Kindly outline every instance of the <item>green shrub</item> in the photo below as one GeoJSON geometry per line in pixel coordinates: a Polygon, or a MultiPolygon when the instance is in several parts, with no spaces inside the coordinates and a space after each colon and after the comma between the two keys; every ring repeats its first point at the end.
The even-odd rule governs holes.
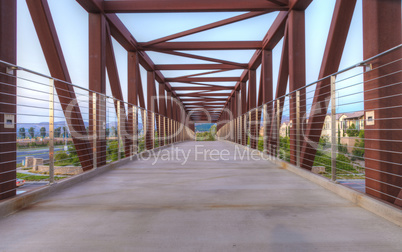
{"type": "MultiPolygon", "coordinates": [[[[338,154],[337,156],[336,163],[337,173],[341,173],[345,171],[356,172],[357,172],[353,167],[350,160],[346,156],[342,154],[338,154]]],[[[327,173],[331,173],[331,157],[320,151],[317,151],[314,162],[313,166],[325,166],[325,169],[327,173]]]]}
{"type": "Polygon", "coordinates": [[[352,152],[353,155],[352,160],[360,159],[358,160],[364,160],[365,148],[365,141],[364,130],[361,130],[359,134],[359,139],[357,139],[354,145],[352,152]]]}
{"type": "Polygon", "coordinates": [[[349,128],[346,131],[347,135],[350,137],[357,137],[359,134],[359,130],[357,130],[355,124],[351,124],[349,128]]]}

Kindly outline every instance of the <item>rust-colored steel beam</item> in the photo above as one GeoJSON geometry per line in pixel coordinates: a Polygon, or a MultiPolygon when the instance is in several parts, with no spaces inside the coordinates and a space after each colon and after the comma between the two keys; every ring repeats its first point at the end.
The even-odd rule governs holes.
{"type": "MultiPolygon", "coordinates": [[[[89,80],[88,84],[89,90],[102,94],[106,94],[106,38],[107,34],[106,29],[106,20],[102,14],[94,13],[89,13],[88,18],[88,22],[89,26],[88,30],[89,36],[89,80]]],[[[96,95],[96,118],[93,118],[93,110],[92,99],[89,99],[88,109],[89,107],[89,121],[88,134],[92,136],[94,131],[94,120],[96,120],[96,126],[97,138],[96,142],[97,158],[96,163],[98,167],[106,164],[106,135],[102,125],[106,122],[106,102],[100,95],[96,95]]],[[[88,97],[92,97],[91,93],[88,97]]],[[[93,143],[91,140],[91,144],[93,147],[93,143]]]]}
{"type": "Polygon", "coordinates": [[[174,51],[167,51],[155,50],[151,50],[153,51],[161,53],[184,57],[201,60],[219,63],[224,64],[237,66],[241,67],[246,64],[229,61],[219,59],[208,57],[197,55],[186,53],[174,51]]]}
{"type": "MultiPolygon", "coordinates": [[[[249,85],[248,83],[249,88],[248,90],[249,98],[248,102],[249,110],[251,110],[255,108],[257,103],[256,98],[257,94],[256,83],[256,70],[250,68],[249,73],[249,85]]],[[[258,135],[256,122],[256,115],[255,111],[251,113],[251,120],[252,122],[250,126],[250,136],[251,134],[250,141],[250,147],[254,149],[257,149],[257,139],[258,135]]]]}
{"type": "Polygon", "coordinates": [[[157,12],[205,12],[228,11],[275,11],[288,9],[287,5],[279,4],[264,0],[239,0],[235,1],[229,0],[205,0],[201,1],[195,0],[158,0],[152,1],[146,0],[142,0],[120,1],[117,0],[113,1],[104,1],[103,3],[105,12],[118,13],[134,13],[157,12]]]}
{"type": "Polygon", "coordinates": [[[289,4],[289,0],[266,0],[276,4],[281,6],[285,6],[289,4]]]}
{"type": "Polygon", "coordinates": [[[218,73],[228,71],[230,71],[230,69],[226,69],[222,70],[211,71],[200,73],[188,75],[177,77],[180,78],[188,78],[193,77],[206,75],[218,73]]]}
{"type": "Polygon", "coordinates": [[[237,77],[200,77],[196,78],[166,78],[165,80],[169,82],[234,82],[239,81],[239,78],[237,77]]]}
{"type": "Polygon", "coordinates": [[[167,116],[170,120],[168,128],[168,137],[167,141],[169,145],[170,144],[172,143],[172,134],[171,119],[173,119],[172,106],[172,95],[171,91],[168,91],[166,92],[167,96],[167,100],[166,98],[167,105],[166,110],[167,108],[167,116]]]}
{"type": "MultiPolygon", "coordinates": [[[[121,45],[128,51],[134,52],[138,51],[138,43],[129,31],[117,16],[116,14],[105,14],[107,20],[110,26],[111,34],[117,41],[121,45]]],[[[76,0],[84,9],[91,13],[104,13],[103,4],[102,6],[103,1],[97,0],[76,0]]],[[[154,64],[147,54],[142,51],[139,54],[139,61],[142,66],[148,71],[154,71],[154,64]]],[[[156,77],[155,79],[160,83],[164,83],[164,77],[160,71],[155,71],[156,77]]],[[[165,83],[167,90],[170,90],[170,83],[165,83]]],[[[174,91],[172,95],[175,95],[174,91]]]]}
{"type": "Polygon", "coordinates": [[[193,101],[198,102],[196,101],[201,102],[213,102],[218,101],[222,102],[228,100],[225,98],[213,98],[201,97],[199,98],[184,98],[180,100],[183,102],[188,102],[193,101]]]}
{"type": "Polygon", "coordinates": [[[245,50],[262,49],[262,41],[208,41],[206,42],[165,42],[154,45],[148,46],[144,45],[144,43],[139,43],[141,50],[148,51],[152,51],[156,50],[160,51],[169,50],[245,50]]]}
{"type": "Polygon", "coordinates": [[[185,31],[181,32],[161,38],[157,39],[144,43],[145,46],[148,46],[164,42],[182,37],[197,33],[215,28],[230,24],[247,19],[265,14],[268,13],[265,11],[261,11],[257,12],[250,12],[226,19],[202,26],[185,31]]]}
{"type": "MultiPolygon", "coordinates": [[[[128,52],[128,64],[127,95],[128,103],[132,104],[137,107],[128,109],[128,133],[132,135],[138,135],[138,126],[136,129],[133,125],[138,125],[138,120],[140,113],[137,109],[138,103],[139,89],[139,85],[141,85],[141,78],[139,70],[139,61],[137,52],[128,52]]],[[[138,139],[134,138],[132,142],[133,142],[134,152],[138,151],[138,139]]]]}
{"type": "MultiPolygon", "coordinates": [[[[225,90],[233,90],[233,87],[225,86],[217,86],[211,87],[205,86],[201,86],[199,87],[173,87],[173,90],[180,91],[200,90],[210,91],[225,90]]],[[[180,95],[182,94],[177,94],[180,95]]]]}
{"type": "MultiPolygon", "coordinates": [[[[108,25],[107,27],[106,46],[106,66],[112,93],[113,97],[121,101],[124,101],[123,95],[120,82],[117,65],[110,33],[108,25]]],[[[130,132],[129,128],[133,126],[129,124],[127,119],[127,115],[125,107],[123,103],[120,103],[120,107],[119,109],[118,105],[116,101],[114,102],[116,113],[120,109],[121,119],[120,121],[123,135],[122,136],[124,143],[124,148],[126,158],[131,155],[130,149],[133,143],[131,135],[126,135],[130,132]]],[[[106,156],[106,151],[104,155],[106,156]]],[[[105,145],[106,147],[106,140],[105,145]]]]}
{"type": "MultiPolygon", "coordinates": [[[[280,63],[278,78],[275,96],[277,100],[280,96],[279,102],[280,106],[279,111],[279,124],[281,124],[281,121],[284,103],[284,97],[283,97],[286,93],[287,86],[289,74],[289,67],[288,44],[288,34],[286,28],[284,37],[280,63]]],[[[279,137],[277,131],[277,105],[275,104],[273,109],[273,113],[271,117],[272,124],[271,125],[268,136],[270,142],[269,143],[268,149],[271,155],[276,156],[277,142],[277,137],[279,137]]]]}
{"type": "MultiPolygon", "coordinates": [[[[45,0],[26,0],[43,52],[51,75],[52,77],[66,81],[71,83],[71,81],[61,47],[54,24],[47,1],[45,0]]],[[[72,106],[72,110],[68,111],[68,105],[73,104],[76,99],[75,92],[72,86],[62,82],[56,81],[55,86],[61,106],[65,115],[70,132],[75,133],[72,137],[79,158],[84,171],[92,169],[92,155],[90,142],[87,137],[87,133],[80,109],[78,105],[72,106]],[[80,138],[76,138],[77,134],[81,136],[80,138]]]]}
{"type": "MultiPolygon", "coordinates": [[[[356,3],[356,0],[337,0],[334,11],[329,32],[319,75],[317,79],[321,79],[333,73],[337,72],[341,61],[342,55],[348,34],[356,3]]],[[[308,123],[305,132],[305,138],[315,143],[318,143],[320,138],[325,118],[328,110],[330,91],[330,79],[328,78],[327,80],[317,83],[308,123]]],[[[301,149],[301,166],[306,169],[310,170],[313,164],[316,152],[316,149],[311,146],[307,141],[304,141],[301,149]]]]}
{"type": "Polygon", "coordinates": [[[213,103],[207,101],[205,102],[196,103],[198,102],[191,103],[185,102],[186,103],[182,103],[186,106],[194,105],[195,106],[217,106],[222,107],[223,104],[224,106],[224,102],[219,102],[213,103]]]}
{"type": "Polygon", "coordinates": [[[140,84],[141,78],[140,73],[138,70],[139,60],[138,53],[136,52],[128,52],[128,82],[127,86],[128,94],[128,103],[138,106],[138,89],[140,84]]]}
{"type": "Polygon", "coordinates": [[[158,70],[203,70],[224,69],[233,70],[238,69],[246,69],[249,65],[245,64],[241,66],[237,66],[225,64],[167,64],[165,65],[155,65],[155,69],[158,70]]]}
{"type": "MultiPolygon", "coordinates": [[[[16,195],[16,158],[17,154],[16,135],[16,128],[5,128],[3,124],[0,127],[1,138],[0,136],[0,161],[1,165],[0,186],[0,200],[8,198],[16,195]]],[[[17,5],[16,1],[0,1],[0,60],[16,65],[17,61],[17,5]]],[[[3,65],[0,65],[0,93],[0,100],[1,104],[0,109],[0,122],[4,122],[4,115],[6,114],[17,115],[17,98],[16,78],[10,77],[3,74],[7,72],[7,67],[3,65]],[[6,83],[7,85],[1,84],[6,83]]],[[[15,116],[15,127],[17,124],[17,119],[15,116]]]]}
{"type": "Polygon", "coordinates": [[[196,94],[192,93],[188,93],[186,94],[180,94],[181,97],[203,97],[218,96],[218,97],[223,96],[227,96],[230,94],[228,93],[202,93],[196,94]]]}
{"type": "Polygon", "coordinates": [[[314,0],[289,0],[289,9],[298,10],[304,11],[311,3],[314,0]]]}
{"type": "MultiPolygon", "coordinates": [[[[289,58],[289,92],[292,92],[304,86],[305,86],[306,77],[305,56],[305,15],[304,11],[299,11],[293,10],[289,13],[288,26],[288,36],[289,58]]],[[[290,163],[297,164],[297,138],[299,139],[301,144],[303,141],[303,130],[301,130],[300,135],[297,135],[296,127],[290,127],[290,163]]],[[[290,111],[290,119],[295,126],[297,115],[296,95],[295,92],[290,97],[289,105],[290,111]]],[[[300,105],[299,109],[301,117],[305,114],[306,106],[305,89],[300,89],[300,105]]]]}
{"type": "Polygon", "coordinates": [[[147,121],[145,139],[145,145],[147,150],[153,149],[154,144],[154,138],[153,131],[154,127],[152,113],[150,112],[155,112],[154,94],[155,92],[155,75],[154,71],[148,71],[147,74],[147,117],[146,119],[147,121]]]}
{"type": "MultiPolygon", "coordinates": [[[[366,115],[366,120],[369,113],[373,113],[373,121],[365,124],[365,149],[366,193],[402,207],[402,168],[401,161],[402,139],[402,104],[400,96],[402,92],[402,75],[401,71],[402,67],[401,58],[402,50],[400,49],[371,62],[374,70],[364,74],[364,107],[366,115]]],[[[401,44],[402,31],[401,1],[370,0],[372,1],[363,1],[363,57],[367,59],[401,44]]]]}
{"type": "MultiPolygon", "coordinates": [[[[196,85],[210,87],[222,87],[221,85],[217,85],[204,83],[189,81],[174,81],[178,83],[183,83],[187,84],[196,85]]],[[[178,77],[175,79],[179,79],[186,78],[188,77],[178,77]]]]}
{"type": "MultiPolygon", "coordinates": [[[[272,123],[271,118],[273,114],[273,104],[268,102],[273,101],[273,70],[272,51],[268,50],[264,50],[262,54],[262,65],[261,69],[262,73],[261,74],[262,80],[260,85],[262,86],[262,102],[263,104],[267,103],[266,112],[267,118],[264,118],[265,123],[264,128],[264,134],[266,137],[269,133],[272,123]]],[[[265,141],[268,148],[270,140],[267,136],[263,141],[265,141]]]]}
{"type": "MultiPolygon", "coordinates": [[[[262,44],[262,48],[272,50],[276,45],[282,38],[284,34],[286,23],[288,16],[288,11],[281,11],[278,15],[269,29],[266,35],[263,40],[262,44]]],[[[261,62],[262,52],[261,50],[257,50],[252,57],[249,63],[249,69],[257,69],[261,62]]],[[[243,71],[243,72],[240,78],[240,81],[236,84],[235,89],[230,96],[233,96],[235,90],[238,90],[241,82],[246,82],[248,79],[249,73],[248,75],[249,70],[247,69],[243,71]]]]}

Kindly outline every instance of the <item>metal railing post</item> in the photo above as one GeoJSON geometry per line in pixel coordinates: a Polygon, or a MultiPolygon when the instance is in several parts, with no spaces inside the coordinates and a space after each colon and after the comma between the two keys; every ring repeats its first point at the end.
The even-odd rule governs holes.
{"type": "Polygon", "coordinates": [[[337,76],[333,75],[330,77],[331,87],[331,179],[332,181],[336,181],[336,158],[337,154],[336,133],[336,77],[337,76]]]}
{"type": "Polygon", "coordinates": [[[277,141],[276,154],[277,158],[281,157],[280,156],[280,100],[278,99],[276,100],[277,108],[277,112],[276,119],[277,123],[276,132],[277,136],[276,143],[277,141]]]}
{"type": "Polygon", "coordinates": [[[267,106],[265,103],[263,106],[263,153],[266,153],[267,151],[267,134],[267,127],[268,119],[267,121],[268,115],[267,106]]]}
{"type": "Polygon", "coordinates": [[[296,163],[299,168],[300,166],[300,136],[301,138],[300,132],[300,122],[301,124],[300,117],[300,90],[297,90],[296,93],[296,163]]]}
{"type": "Polygon", "coordinates": [[[138,152],[138,112],[136,106],[133,105],[132,110],[133,108],[133,149],[133,154],[137,154],[138,152]]]}
{"type": "Polygon", "coordinates": [[[96,93],[93,93],[92,98],[92,119],[93,117],[92,124],[92,138],[93,144],[92,148],[93,158],[93,169],[96,169],[97,167],[97,108],[96,103],[97,105],[97,100],[96,93]]]}
{"type": "Polygon", "coordinates": [[[119,162],[121,158],[120,156],[121,144],[120,140],[121,132],[121,113],[120,100],[117,100],[117,113],[118,129],[118,133],[117,131],[118,135],[117,137],[118,145],[118,160],[119,162]]]}
{"type": "Polygon", "coordinates": [[[155,115],[155,113],[154,112],[150,112],[153,114],[151,114],[152,118],[151,127],[152,127],[151,132],[152,145],[152,149],[156,148],[155,147],[155,143],[156,139],[155,138],[155,125],[156,127],[155,118],[156,120],[155,115]]]}
{"type": "Polygon", "coordinates": [[[49,93],[49,184],[53,184],[54,182],[54,80],[50,78],[49,85],[50,86],[49,93]]]}

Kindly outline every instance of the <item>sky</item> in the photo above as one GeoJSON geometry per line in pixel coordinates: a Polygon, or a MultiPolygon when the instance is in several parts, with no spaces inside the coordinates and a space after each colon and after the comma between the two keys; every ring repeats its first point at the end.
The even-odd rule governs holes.
{"type": "MultiPolygon", "coordinates": [[[[84,88],[88,88],[88,13],[74,0],[48,0],[56,28],[72,81],[76,85],[84,88]]],[[[227,13],[173,13],[143,14],[118,14],[119,17],[139,42],[144,42],[209,23],[238,15],[245,12],[231,12],[227,13]]],[[[318,76],[334,7],[336,0],[314,0],[306,11],[306,84],[316,81],[318,76]]],[[[261,40],[264,36],[278,13],[274,12],[212,30],[207,31],[174,40],[175,41],[210,41],[251,40],[261,40]]],[[[26,5],[25,0],[17,0],[18,8],[18,50],[17,65],[48,75],[49,71],[26,5]]],[[[353,65],[363,60],[362,37],[362,0],[358,0],[341,63],[340,70],[353,65]]],[[[194,51],[189,53],[245,63],[249,62],[254,51],[247,50],[243,51],[194,51]]],[[[125,100],[127,100],[127,53],[117,42],[113,41],[121,85],[125,100]]],[[[158,53],[148,52],[155,64],[206,63],[201,61],[158,53]]],[[[282,46],[282,40],[273,51],[274,94],[275,92],[282,46]]],[[[162,71],[166,78],[189,74],[189,71],[162,71]]],[[[339,106],[339,112],[353,110],[363,110],[362,103],[351,106],[339,106]]],[[[242,71],[235,70],[212,76],[240,76],[242,71]]],[[[48,83],[46,79],[21,74],[18,76],[33,79],[39,82],[48,83]]],[[[352,80],[340,82],[339,87],[350,85],[351,81],[357,83],[362,80],[358,77],[352,80]]],[[[146,72],[141,66],[141,74],[143,86],[146,82],[146,72]]],[[[46,87],[42,85],[34,85],[38,90],[47,91],[46,87]]],[[[21,121],[33,120],[44,121],[37,118],[29,118],[21,117],[21,121]]],[[[30,91],[23,90],[19,93],[28,96],[30,91]]],[[[107,81],[107,94],[111,95],[110,86],[107,81]]],[[[260,72],[258,68],[257,73],[257,81],[259,86],[260,72]]],[[[347,74],[348,75],[362,72],[358,69],[347,74]]],[[[87,103],[84,98],[82,102],[84,111],[87,103]]],[[[21,85],[32,86],[32,83],[21,83],[21,85]]],[[[358,95],[352,99],[362,99],[361,95],[358,95]]],[[[77,89],[76,93],[87,94],[77,89]]],[[[48,99],[43,95],[38,94],[44,100],[48,99]]],[[[42,110],[44,117],[49,112],[42,110]]],[[[236,83],[224,83],[224,85],[233,85],[236,83]]],[[[173,82],[171,86],[181,86],[173,82]]],[[[342,103],[342,98],[339,98],[338,102],[342,103]]],[[[61,113],[57,114],[62,118],[61,113]]],[[[47,106],[44,101],[43,106],[47,106]]],[[[350,100],[350,97],[344,99],[350,100]]]]}

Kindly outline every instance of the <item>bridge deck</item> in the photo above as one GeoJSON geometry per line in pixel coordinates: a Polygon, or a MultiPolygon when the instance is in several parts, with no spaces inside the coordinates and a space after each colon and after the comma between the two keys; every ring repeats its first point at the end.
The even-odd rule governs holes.
{"type": "Polygon", "coordinates": [[[195,142],[176,144],[177,150],[168,149],[161,152],[161,156],[133,162],[48,198],[0,221],[0,251],[207,251],[375,251],[402,251],[402,229],[395,225],[288,171],[280,169],[256,156],[246,155],[242,162],[233,144],[221,142],[196,142],[204,147],[195,148],[195,142]],[[204,159],[203,151],[217,149],[204,159]],[[168,153],[173,160],[167,161],[168,153]],[[183,162],[189,152],[188,161],[183,162]],[[220,158],[217,150],[223,154],[220,158]]]}

